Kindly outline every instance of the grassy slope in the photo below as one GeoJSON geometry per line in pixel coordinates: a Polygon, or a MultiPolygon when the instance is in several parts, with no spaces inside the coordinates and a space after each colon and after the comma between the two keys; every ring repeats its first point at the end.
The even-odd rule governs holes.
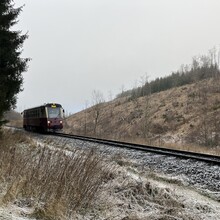
{"type": "MultiPolygon", "coordinates": [[[[220,122],[220,79],[211,79],[198,82],[194,84],[187,85],[162,92],[153,94],[149,98],[149,106],[146,108],[147,97],[142,97],[132,101],[128,98],[121,98],[102,104],[100,108],[100,116],[96,132],[96,136],[129,141],[133,141],[141,143],[149,143],[159,145],[178,143],[181,145],[191,143],[198,145],[206,144],[204,138],[210,141],[210,137],[218,131],[220,122]],[[144,138],[144,121],[147,121],[147,126],[148,130],[144,138]]],[[[67,125],[65,130],[68,132],[90,135],[95,135],[94,130],[94,117],[95,111],[92,107],[71,116],[66,120],[67,125]]]]}
{"type": "Polygon", "coordinates": [[[4,114],[4,119],[10,122],[8,122],[9,125],[22,127],[22,118],[21,114],[13,110],[9,111],[4,114]]]}

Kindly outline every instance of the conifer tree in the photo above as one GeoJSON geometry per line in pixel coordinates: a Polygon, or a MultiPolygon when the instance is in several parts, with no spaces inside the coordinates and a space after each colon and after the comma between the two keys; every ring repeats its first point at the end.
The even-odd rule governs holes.
{"type": "Polygon", "coordinates": [[[24,42],[27,37],[27,34],[23,34],[19,31],[12,30],[12,27],[18,22],[17,18],[21,11],[22,11],[22,7],[14,8],[14,4],[13,0],[1,0],[0,3],[0,127],[3,122],[2,119],[4,112],[9,110],[15,107],[17,97],[16,96],[22,89],[23,77],[21,73],[27,71],[27,62],[30,60],[27,58],[21,58],[22,48],[24,42]]]}

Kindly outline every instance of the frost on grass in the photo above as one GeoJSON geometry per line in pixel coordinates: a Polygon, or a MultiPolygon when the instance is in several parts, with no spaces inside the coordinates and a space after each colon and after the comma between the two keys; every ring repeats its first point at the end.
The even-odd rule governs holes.
{"type": "Polygon", "coordinates": [[[18,141],[13,141],[11,134],[6,134],[5,139],[0,140],[0,206],[6,205],[8,212],[17,213],[20,219],[59,219],[88,220],[92,219],[97,220],[145,220],[149,219],[156,220],[171,220],[175,219],[188,220],[210,219],[215,220],[220,219],[220,207],[219,203],[190,189],[183,185],[179,184],[179,180],[165,181],[167,177],[159,178],[157,173],[152,174],[147,167],[140,168],[139,164],[142,160],[134,158],[130,160],[124,155],[110,155],[109,151],[103,152],[98,151],[93,147],[84,147],[59,146],[58,148],[51,142],[30,141],[15,134],[12,136],[18,141]]]}
{"type": "Polygon", "coordinates": [[[149,178],[138,173],[133,173],[126,167],[117,168],[117,173],[111,176],[112,178],[106,183],[105,187],[97,202],[93,213],[88,213],[84,216],[78,216],[78,219],[103,219],[126,220],[136,220],[157,219],[170,220],[175,219],[188,220],[211,219],[219,219],[220,215],[218,208],[220,207],[218,203],[208,199],[197,193],[172,184],[167,184],[158,182],[153,179],[149,178]]]}
{"type": "Polygon", "coordinates": [[[1,184],[5,186],[5,192],[2,197],[2,203],[16,202],[24,205],[28,204],[34,208],[33,216],[41,219],[45,217],[49,218],[69,216],[82,208],[88,208],[92,207],[93,202],[96,197],[107,174],[108,167],[103,162],[102,156],[95,153],[93,149],[86,151],[73,150],[71,153],[64,150],[51,149],[45,146],[33,146],[28,143],[20,143],[19,145],[9,139],[6,140],[8,134],[6,134],[5,138],[0,146],[0,168],[1,184]]]}

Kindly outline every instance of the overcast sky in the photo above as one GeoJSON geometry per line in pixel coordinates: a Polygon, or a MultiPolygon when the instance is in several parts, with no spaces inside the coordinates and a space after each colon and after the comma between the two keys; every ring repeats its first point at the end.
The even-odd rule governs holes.
{"type": "Polygon", "coordinates": [[[24,33],[28,32],[29,36],[24,45],[23,57],[29,57],[33,59],[29,64],[28,72],[24,73],[24,91],[18,95],[17,110],[21,110],[48,102],[57,102],[70,112],[76,112],[85,107],[86,100],[91,102],[91,94],[93,90],[101,90],[107,99],[110,90],[113,94],[119,93],[123,84],[126,90],[131,88],[140,77],[146,73],[153,79],[159,76],[165,76],[178,69],[181,64],[190,64],[193,55],[206,54],[210,48],[220,44],[220,0],[214,0],[61,0],[15,0],[16,6],[26,5],[19,17],[19,22],[16,28],[24,33]]]}

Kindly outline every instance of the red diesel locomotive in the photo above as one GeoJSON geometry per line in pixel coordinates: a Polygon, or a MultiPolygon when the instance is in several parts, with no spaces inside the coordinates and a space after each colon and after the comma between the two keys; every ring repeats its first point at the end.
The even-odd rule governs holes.
{"type": "Polygon", "coordinates": [[[33,108],[28,109],[23,111],[23,127],[25,130],[38,131],[43,132],[61,130],[63,127],[63,115],[64,111],[61,105],[59,104],[53,103],[49,103],[44,105],[33,108]]]}

